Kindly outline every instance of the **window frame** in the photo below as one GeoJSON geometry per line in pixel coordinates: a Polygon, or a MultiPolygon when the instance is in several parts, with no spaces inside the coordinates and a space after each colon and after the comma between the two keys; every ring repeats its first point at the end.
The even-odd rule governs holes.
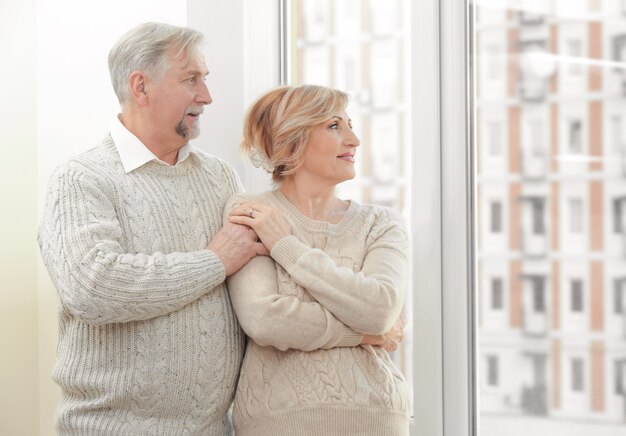
{"type": "Polygon", "coordinates": [[[439,436],[477,435],[476,380],[475,252],[474,248],[476,195],[473,174],[475,133],[473,116],[474,86],[473,67],[470,63],[474,43],[471,26],[473,12],[471,0],[422,0],[413,7],[413,68],[415,79],[413,93],[413,113],[421,115],[414,120],[412,189],[414,194],[412,235],[415,282],[413,307],[415,348],[414,370],[415,408],[415,434],[439,436]]]}

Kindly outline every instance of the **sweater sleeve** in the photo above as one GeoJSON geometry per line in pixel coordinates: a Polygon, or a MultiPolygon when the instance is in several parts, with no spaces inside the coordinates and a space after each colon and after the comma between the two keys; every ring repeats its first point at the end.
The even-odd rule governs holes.
{"type": "Polygon", "coordinates": [[[43,260],[58,291],[61,303],[71,313],[86,323],[96,325],[145,320],[175,311],[204,295],[226,279],[223,265],[216,254],[208,250],[164,254],[158,253],[125,253],[121,244],[122,231],[111,192],[109,182],[79,165],[67,165],[55,171],[50,182],[46,202],[38,234],[38,240],[43,260]]]}
{"type": "MultiPolygon", "coordinates": [[[[355,331],[340,321],[320,303],[315,301],[309,302],[303,301],[296,296],[279,294],[276,266],[273,260],[266,256],[256,256],[235,274],[228,277],[227,284],[234,309],[244,332],[258,344],[262,346],[273,346],[281,350],[294,349],[305,351],[338,347],[358,346],[364,336],[360,333],[355,331]]],[[[236,196],[229,201],[225,211],[230,211],[244,197],[236,196]]]]}
{"type": "Polygon", "coordinates": [[[403,305],[408,269],[408,240],[407,233],[399,223],[399,218],[392,218],[387,211],[381,211],[377,221],[373,226],[366,241],[366,251],[361,270],[356,272],[348,268],[338,266],[330,256],[321,250],[309,247],[293,235],[285,237],[274,246],[271,253],[272,258],[282,266],[299,285],[303,287],[340,320],[355,330],[367,334],[383,334],[389,331],[400,315],[403,305]]]}

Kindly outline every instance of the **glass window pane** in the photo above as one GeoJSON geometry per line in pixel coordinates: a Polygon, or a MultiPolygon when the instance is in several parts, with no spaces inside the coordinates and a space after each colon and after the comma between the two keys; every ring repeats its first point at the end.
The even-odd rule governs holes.
{"type": "MultiPolygon", "coordinates": [[[[356,178],[338,186],[337,193],[339,197],[352,199],[361,203],[371,203],[390,207],[402,213],[408,227],[411,220],[411,194],[409,190],[411,161],[410,139],[411,119],[410,107],[411,85],[411,0],[291,0],[291,55],[289,60],[290,84],[317,84],[338,88],[351,95],[347,111],[352,120],[354,130],[361,141],[356,157],[356,178]]],[[[411,332],[411,281],[407,290],[405,315],[408,321],[404,341],[392,357],[412,388],[413,347],[411,332]]],[[[497,154],[502,141],[502,137],[494,137],[492,146],[497,154]]]]}
{"type": "Polygon", "coordinates": [[[476,270],[478,335],[477,339],[480,436],[539,434],[555,436],[581,434],[608,436],[626,435],[626,143],[626,0],[529,0],[514,2],[478,0],[468,2],[472,7],[472,70],[474,86],[476,227],[476,270]]]}

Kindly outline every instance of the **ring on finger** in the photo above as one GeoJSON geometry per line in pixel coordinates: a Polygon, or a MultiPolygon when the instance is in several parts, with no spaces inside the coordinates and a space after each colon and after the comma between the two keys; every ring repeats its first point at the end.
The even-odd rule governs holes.
{"type": "Polygon", "coordinates": [[[253,218],[254,209],[251,208],[248,214],[250,218],[253,218]]]}

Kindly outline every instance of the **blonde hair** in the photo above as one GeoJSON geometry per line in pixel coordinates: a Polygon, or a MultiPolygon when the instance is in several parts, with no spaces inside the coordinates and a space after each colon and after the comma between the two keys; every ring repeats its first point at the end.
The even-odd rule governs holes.
{"type": "Polygon", "coordinates": [[[346,108],[349,96],[341,91],[326,87],[313,85],[301,85],[299,86],[284,86],[273,89],[260,97],[249,109],[244,120],[243,135],[241,146],[242,151],[249,155],[255,150],[267,159],[274,168],[271,179],[278,184],[287,176],[295,173],[302,164],[302,158],[312,129],[327,121],[338,112],[346,108]]]}

